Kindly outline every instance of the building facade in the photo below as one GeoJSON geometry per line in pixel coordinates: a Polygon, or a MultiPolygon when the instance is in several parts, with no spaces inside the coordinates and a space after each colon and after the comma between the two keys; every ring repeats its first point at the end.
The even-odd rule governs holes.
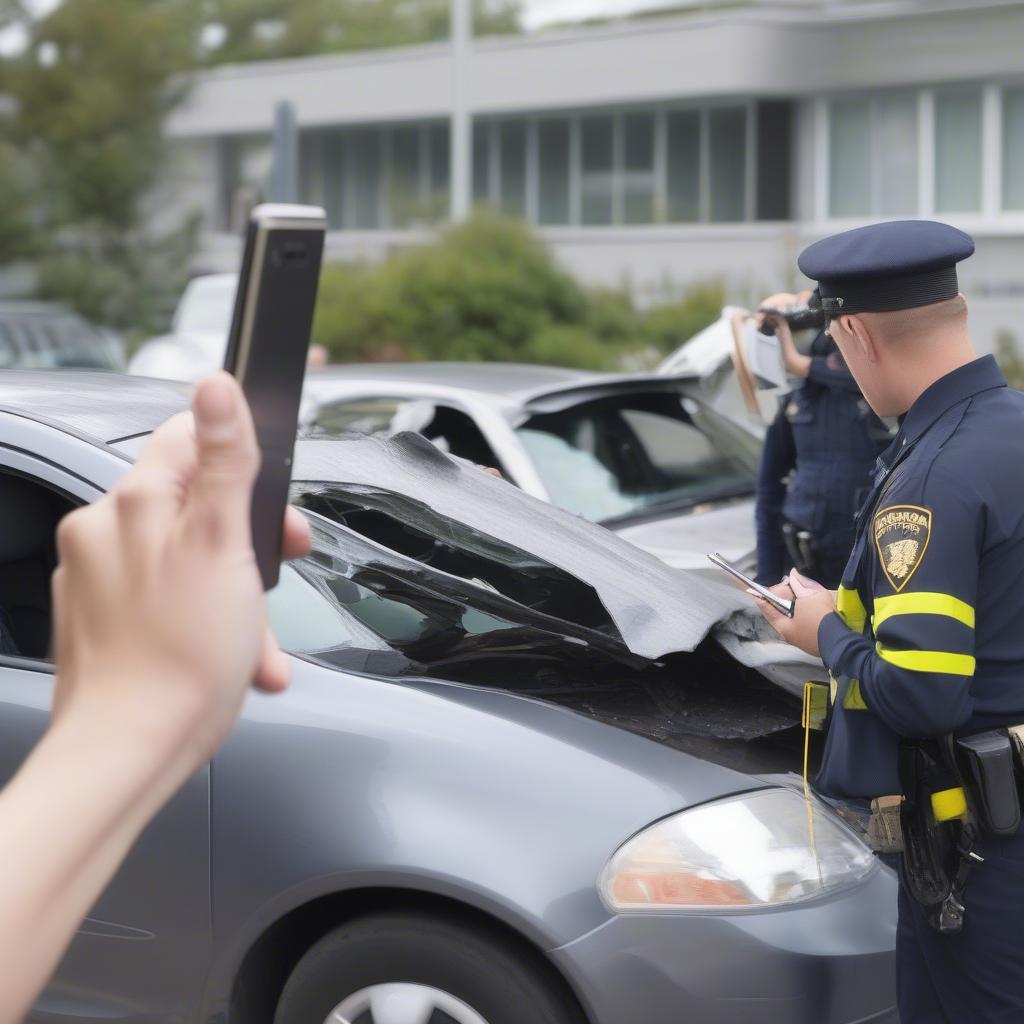
{"type": "MultiPolygon", "coordinates": [[[[1024,342],[1024,5],[1019,0],[848,0],[844,2],[758,3],[473,43],[459,78],[473,128],[469,159],[472,199],[523,217],[536,226],[564,263],[586,281],[630,286],[640,301],[655,301],[699,281],[722,280],[734,302],[752,302],[760,293],[801,285],[794,256],[814,238],[871,220],[927,216],[956,224],[976,236],[979,251],[961,272],[981,347],[1024,342]]],[[[237,264],[239,228],[250,203],[268,192],[274,106],[290,101],[299,126],[299,198],[327,208],[329,259],[379,259],[396,247],[423,242],[448,215],[452,180],[450,133],[455,77],[451,47],[442,45],[225,67],[201,75],[168,123],[174,154],[153,205],[154,220],[172,223],[190,209],[202,212],[204,229],[197,269],[220,270],[237,264]]]]}

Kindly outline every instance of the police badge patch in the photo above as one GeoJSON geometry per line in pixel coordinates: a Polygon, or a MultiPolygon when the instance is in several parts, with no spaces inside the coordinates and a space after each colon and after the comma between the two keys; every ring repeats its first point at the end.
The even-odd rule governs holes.
{"type": "Polygon", "coordinates": [[[931,510],[911,505],[897,505],[885,508],[876,513],[873,522],[873,533],[881,567],[886,577],[897,593],[904,588],[922,561],[930,538],[932,519],[931,510]]]}

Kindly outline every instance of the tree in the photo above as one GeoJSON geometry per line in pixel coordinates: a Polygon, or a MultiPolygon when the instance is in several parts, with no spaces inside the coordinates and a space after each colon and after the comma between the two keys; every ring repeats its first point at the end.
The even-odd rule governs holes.
{"type": "Polygon", "coordinates": [[[180,257],[195,229],[190,223],[166,238],[151,238],[146,228],[141,204],[155,181],[165,155],[162,132],[163,118],[183,93],[183,83],[174,76],[194,61],[199,9],[188,0],[65,0],[51,14],[31,24],[25,53],[7,66],[6,86],[16,102],[9,134],[33,166],[33,213],[46,244],[39,278],[45,294],[65,298],[90,315],[118,327],[151,330],[160,320],[167,301],[161,294],[179,291],[187,270],[187,252],[177,268],[166,256],[180,257]]]}
{"type": "MultiPolygon", "coordinates": [[[[220,63],[360,50],[429,42],[448,37],[450,0],[301,0],[205,0],[202,10],[204,25],[217,26],[221,44],[208,50],[207,62],[220,63]]],[[[480,35],[516,32],[519,28],[519,0],[474,0],[474,29],[480,35]]]]}

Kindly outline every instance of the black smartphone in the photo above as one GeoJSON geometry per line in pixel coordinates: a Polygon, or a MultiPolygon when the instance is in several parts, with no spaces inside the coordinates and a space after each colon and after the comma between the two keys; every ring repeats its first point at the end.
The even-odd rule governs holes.
{"type": "Polygon", "coordinates": [[[252,541],[264,588],[271,589],[278,581],[284,516],[288,497],[295,440],[326,227],[325,211],[318,207],[284,204],[261,204],[250,214],[224,367],[239,380],[252,412],[261,455],[261,465],[252,500],[252,541]]]}

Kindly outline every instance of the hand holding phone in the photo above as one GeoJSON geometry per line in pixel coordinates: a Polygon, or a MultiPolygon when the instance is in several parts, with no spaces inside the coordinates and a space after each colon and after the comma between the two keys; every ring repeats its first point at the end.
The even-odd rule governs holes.
{"type": "Polygon", "coordinates": [[[745,574],[717,552],[708,554],[709,560],[718,567],[728,573],[762,598],[787,617],[792,618],[794,614],[796,599],[789,600],[779,597],[767,588],[762,586],[745,574]]]}
{"type": "Polygon", "coordinates": [[[254,487],[252,509],[252,542],[265,590],[276,585],[279,574],[283,523],[290,482],[295,439],[326,226],[326,212],[318,207],[265,203],[254,208],[249,221],[224,368],[239,380],[251,410],[261,455],[261,467],[254,487]]]}

